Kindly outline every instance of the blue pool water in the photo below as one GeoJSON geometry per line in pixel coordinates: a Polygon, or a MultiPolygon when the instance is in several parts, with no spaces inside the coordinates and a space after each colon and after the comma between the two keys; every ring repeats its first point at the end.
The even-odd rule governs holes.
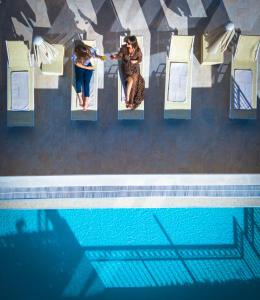
{"type": "MultiPolygon", "coordinates": [[[[161,223],[170,238],[175,245],[186,244],[184,245],[223,244],[229,244],[233,242],[233,219],[234,217],[242,228],[243,226],[243,209],[108,209],[104,210],[98,209],[88,210],[59,210],[58,213],[66,221],[79,243],[83,246],[136,245],[167,245],[168,241],[159,226],[157,220],[161,223]]],[[[0,211],[0,218],[1,225],[0,230],[0,235],[16,234],[19,223],[23,223],[23,232],[38,232],[38,225],[39,211],[32,211],[16,210],[14,211],[0,211]]],[[[50,221],[48,222],[50,230],[52,226],[50,221]]]]}
{"type": "MultiPolygon", "coordinates": [[[[0,210],[0,261],[1,265],[0,294],[6,299],[42,299],[156,299],[162,294],[166,296],[174,292],[183,293],[181,299],[196,291],[205,291],[212,293],[217,288],[229,294],[235,283],[236,299],[240,299],[240,287],[250,288],[250,300],[255,294],[255,289],[259,290],[260,270],[259,250],[260,240],[260,210],[243,208],[227,209],[112,209],[66,210],[0,210]]],[[[202,299],[193,295],[195,299],[202,299]]],[[[207,297],[212,298],[211,293],[207,297]]]]}

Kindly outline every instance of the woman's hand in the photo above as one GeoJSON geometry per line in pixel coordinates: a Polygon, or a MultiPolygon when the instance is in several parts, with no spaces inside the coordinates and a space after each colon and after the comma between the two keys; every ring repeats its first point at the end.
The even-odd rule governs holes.
{"type": "Polygon", "coordinates": [[[131,60],[132,65],[133,64],[137,64],[138,62],[138,60],[131,60]]]}
{"type": "Polygon", "coordinates": [[[116,60],[117,59],[117,55],[115,54],[111,54],[110,56],[111,60],[116,60]]]}
{"type": "Polygon", "coordinates": [[[105,61],[106,60],[106,56],[102,55],[104,56],[100,55],[96,55],[96,57],[98,57],[101,61],[105,61]]]}

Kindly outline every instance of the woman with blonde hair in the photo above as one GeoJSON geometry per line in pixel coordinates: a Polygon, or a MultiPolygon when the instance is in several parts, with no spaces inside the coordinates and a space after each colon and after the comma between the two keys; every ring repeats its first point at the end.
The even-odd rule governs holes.
{"type": "Polygon", "coordinates": [[[105,56],[101,56],[97,54],[95,49],[82,43],[75,46],[74,55],[73,53],[72,59],[75,69],[75,85],[76,91],[79,101],[79,105],[82,106],[84,111],[86,111],[88,107],[89,98],[90,94],[90,84],[91,78],[93,74],[94,68],[89,60],[92,58],[98,58],[105,61],[105,56]]]}
{"type": "Polygon", "coordinates": [[[120,48],[119,52],[115,54],[111,54],[111,59],[116,59],[122,61],[121,67],[123,76],[125,81],[126,93],[126,98],[125,100],[127,108],[136,109],[141,103],[144,99],[144,91],[145,83],[143,78],[140,73],[140,64],[142,60],[142,53],[140,48],[138,44],[136,36],[128,36],[124,38],[125,44],[120,48]]]}

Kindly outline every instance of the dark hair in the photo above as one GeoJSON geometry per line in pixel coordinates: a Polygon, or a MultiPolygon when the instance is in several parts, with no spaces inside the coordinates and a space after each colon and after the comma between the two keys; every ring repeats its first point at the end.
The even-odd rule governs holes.
{"type": "Polygon", "coordinates": [[[83,64],[84,64],[86,60],[90,59],[92,55],[91,54],[91,50],[90,52],[91,47],[87,45],[84,45],[80,44],[76,46],[75,47],[75,53],[77,57],[77,60],[83,64]]]}
{"type": "Polygon", "coordinates": [[[124,40],[126,43],[130,43],[135,50],[140,50],[136,36],[132,35],[133,36],[126,36],[124,40]]]}

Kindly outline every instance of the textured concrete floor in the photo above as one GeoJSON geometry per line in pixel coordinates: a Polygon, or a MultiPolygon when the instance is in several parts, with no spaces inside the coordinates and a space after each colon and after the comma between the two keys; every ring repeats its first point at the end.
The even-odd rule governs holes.
{"type": "Polygon", "coordinates": [[[241,1],[192,0],[180,1],[148,0],[131,0],[123,1],[97,0],[93,1],[49,0],[3,0],[0,5],[1,73],[0,110],[0,175],[98,174],[133,173],[260,173],[260,113],[258,108],[258,119],[254,121],[232,121],[228,119],[230,65],[203,67],[199,64],[199,35],[207,28],[219,26],[230,20],[246,34],[260,34],[260,4],[259,0],[241,1]],[[70,62],[66,58],[65,73],[62,77],[36,75],[35,102],[35,128],[6,128],[6,55],[4,43],[6,39],[24,39],[30,42],[33,36],[39,34],[52,42],[60,42],[65,44],[67,58],[73,36],[86,30],[88,38],[94,38],[98,41],[99,49],[106,54],[117,50],[120,34],[129,30],[136,35],[141,33],[145,36],[148,67],[146,68],[145,121],[117,121],[117,79],[108,71],[114,62],[108,61],[104,65],[105,76],[100,78],[98,122],[70,122],[70,62]],[[165,85],[164,76],[156,71],[160,65],[165,63],[166,52],[171,32],[177,27],[180,34],[196,34],[193,77],[192,104],[192,119],[188,121],[182,120],[163,120],[164,89],[165,85]],[[140,9],[136,19],[131,21],[123,14],[124,10],[123,3],[140,9]]]}

